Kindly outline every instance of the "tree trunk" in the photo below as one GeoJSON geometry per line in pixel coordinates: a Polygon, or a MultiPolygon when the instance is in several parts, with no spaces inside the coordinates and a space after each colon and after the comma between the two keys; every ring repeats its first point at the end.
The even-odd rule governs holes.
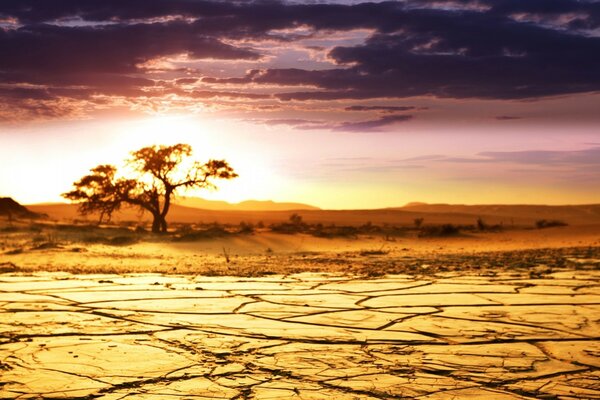
{"type": "Polygon", "coordinates": [[[155,233],[166,233],[167,231],[167,223],[165,218],[159,213],[155,213],[154,215],[153,213],[152,232],[155,233]]]}
{"type": "Polygon", "coordinates": [[[168,213],[170,206],[171,198],[173,191],[173,189],[165,183],[166,189],[165,194],[165,198],[162,211],[160,213],[160,222],[161,232],[166,233],[167,231],[167,227],[166,216],[168,213]]]}
{"type": "Polygon", "coordinates": [[[154,233],[160,233],[161,231],[161,217],[159,213],[155,213],[153,214],[152,231],[154,233]]]}

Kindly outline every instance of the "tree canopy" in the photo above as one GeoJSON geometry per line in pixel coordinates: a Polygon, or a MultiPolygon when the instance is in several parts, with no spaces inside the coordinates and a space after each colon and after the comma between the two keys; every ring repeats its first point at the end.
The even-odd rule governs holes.
{"type": "Polygon", "coordinates": [[[120,177],[116,167],[112,165],[100,165],[92,169],[90,174],[86,175],[76,182],[72,191],[63,194],[62,196],[78,204],[80,213],[85,214],[98,213],[101,221],[105,219],[110,220],[112,214],[120,209],[123,204],[139,207],[143,211],[148,211],[153,217],[152,232],[167,232],[166,218],[175,195],[180,191],[188,189],[217,188],[213,181],[220,179],[231,179],[238,176],[225,160],[210,160],[204,163],[193,161],[184,165],[192,155],[192,147],[187,144],[177,144],[172,146],[158,145],[145,147],[131,153],[132,157],[126,163],[131,167],[135,176],[129,177],[120,177]]]}

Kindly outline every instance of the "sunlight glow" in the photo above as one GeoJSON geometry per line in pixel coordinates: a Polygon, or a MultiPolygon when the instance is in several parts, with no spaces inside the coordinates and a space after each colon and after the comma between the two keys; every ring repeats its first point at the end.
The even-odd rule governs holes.
{"type": "Polygon", "coordinates": [[[127,158],[129,152],[143,147],[157,144],[164,145],[172,145],[178,143],[186,143],[191,145],[193,149],[192,159],[203,162],[213,159],[225,159],[240,176],[230,182],[216,181],[218,190],[201,190],[187,191],[185,195],[236,202],[251,199],[270,199],[276,194],[280,179],[277,175],[273,166],[268,165],[268,157],[264,154],[259,154],[267,149],[261,148],[244,146],[222,123],[196,117],[184,116],[159,116],[127,123],[115,129],[111,146],[104,150],[110,154],[119,154],[121,159],[127,158]]]}

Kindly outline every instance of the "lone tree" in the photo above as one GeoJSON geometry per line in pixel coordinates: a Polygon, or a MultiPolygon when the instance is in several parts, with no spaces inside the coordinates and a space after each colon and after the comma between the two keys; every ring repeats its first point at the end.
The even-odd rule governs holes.
{"type": "Polygon", "coordinates": [[[204,164],[194,160],[184,168],[184,164],[192,154],[192,147],[187,144],[178,144],[171,146],[151,146],[132,152],[132,158],[126,162],[138,176],[134,178],[117,177],[117,167],[110,165],[100,165],[92,169],[90,173],[74,183],[74,190],[61,195],[78,204],[81,214],[99,213],[101,222],[105,217],[109,221],[112,214],[124,204],[138,207],[143,211],[147,211],[153,216],[152,232],[167,232],[166,218],[173,198],[180,190],[197,188],[217,188],[212,181],[216,179],[231,179],[238,176],[225,160],[210,160],[204,164]]]}

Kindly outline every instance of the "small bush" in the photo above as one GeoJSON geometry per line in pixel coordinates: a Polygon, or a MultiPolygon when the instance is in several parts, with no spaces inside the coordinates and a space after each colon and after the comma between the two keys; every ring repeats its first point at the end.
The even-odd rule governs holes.
{"type": "Polygon", "coordinates": [[[188,234],[194,232],[192,225],[188,224],[179,224],[176,228],[175,233],[178,234],[183,234],[181,235],[188,234]]]}
{"type": "Polygon", "coordinates": [[[303,224],[303,220],[301,215],[294,213],[289,218],[290,223],[294,224],[295,225],[301,225],[303,224]]]}
{"type": "Polygon", "coordinates": [[[116,236],[111,238],[106,242],[110,245],[117,246],[124,246],[133,244],[137,242],[137,238],[136,238],[132,236],[116,236]]]}
{"type": "Polygon", "coordinates": [[[298,225],[290,223],[276,223],[278,224],[274,224],[270,225],[271,232],[272,231],[277,233],[288,234],[292,234],[299,233],[304,231],[304,226],[302,225],[298,225]]]}
{"type": "Polygon", "coordinates": [[[172,240],[177,241],[191,241],[207,239],[220,238],[229,235],[229,232],[222,226],[218,224],[215,224],[204,230],[194,231],[189,233],[183,234],[177,236],[172,240]]]}
{"type": "Polygon", "coordinates": [[[255,230],[254,225],[251,223],[247,223],[243,221],[241,223],[240,221],[238,232],[240,234],[253,234],[255,230]]]}
{"type": "Polygon", "coordinates": [[[361,233],[368,234],[382,233],[382,229],[379,225],[375,225],[370,221],[368,221],[368,222],[358,227],[358,231],[361,233]]]}
{"type": "Polygon", "coordinates": [[[479,231],[484,231],[488,230],[489,227],[488,226],[482,218],[478,218],[477,221],[477,227],[479,231]]]}
{"type": "Polygon", "coordinates": [[[337,226],[333,225],[326,227],[320,224],[310,227],[309,233],[314,236],[323,238],[344,237],[356,237],[360,231],[356,227],[348,226],[337,226]]]}
{"type": "Polygon", "coordinates": [[[358,253],[362,256],[370,256],[381,255],[385,255],[389,254],[389,250],[379,249],[375,250],[362,250],[358,253]]]}
{"type": "Polygon", "coordinates": [[[537,229],[541,229],[555,227],[561,227],[569,225],[563,221],[557,220],[550,220],[542,219],[536,221],[535,225],[537,229]]]}
{"type": "Polygon", "coordinates": [[[22,254],[24,252],[23,248],[18,248],[8,251],[7,251],[3,254],[9,255],[13,255],[22,254]]]}
{"type": "Polygon", "coordinates": [[[452,224],[444,224],[442,225],[438,225],[426,226],[421,229],[418,236],[421,237],[446,237],[455,236],[460,233],[460,228],[452,224]]]}
{"type": "Polygon", "coordinates": [[[501,224],[497,224],[491,225],[486,223],[482,218],[478,218],[477,221],[477,229],[481,232],[499,232],[503,231],[503,225],[501,224]]]}
{"type": "Polygon", "coordinates": [[[0,273],[5,273],[16,272],[20,270],[20,268],[14,264],[10,262],[2,262],[4,263],[0,263],[0,273]]]}

